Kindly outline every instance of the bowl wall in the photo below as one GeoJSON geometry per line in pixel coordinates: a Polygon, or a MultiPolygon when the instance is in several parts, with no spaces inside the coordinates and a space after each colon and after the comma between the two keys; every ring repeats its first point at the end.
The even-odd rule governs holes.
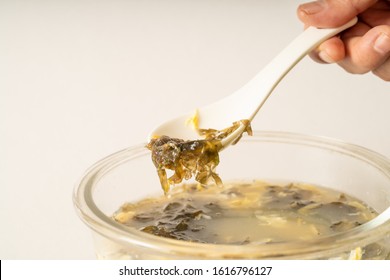
{"type": "Polygon", "coordinates": [[[81,218],[93,230],[97,257],[104,259],[218,259],[228,258],[273,259],[314,259],[353,258],[357,251],[371,246],[378,246],[377,253],[367,258],[389,258],[390,236],[390,164],[387,159],[373,152],[361,147],[326,138],[279,132],[255,132],[254,136],[244,138],[236,145],[228,148],[220,153],[220,164],[216,170],[223,181],[257,179],[274,183],[286,183],[293,182],[308,183],[333,189],[349,194],[363,201],[381,214],[374,220],[347,232],[329,237],[320,238],[312,242],[289,243],[253,246],[198,244],[156,237],[136,230],[127,228],[111,219],[112,214],[125,202],[135,202],[145,197],[160,196],[162,192],[157,174],[150,157],[150,152],[142,145],[129,148],[107,157],[93,166],[85,175],[74,193],[74,201],[81,218]]]}

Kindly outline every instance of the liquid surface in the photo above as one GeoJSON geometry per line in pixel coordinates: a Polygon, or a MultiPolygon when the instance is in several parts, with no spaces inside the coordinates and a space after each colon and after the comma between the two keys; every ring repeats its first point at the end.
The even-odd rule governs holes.
{"type": "Polygon", "coordinates": [[[376,212],[361,201],[347,195],[332,190],[303,184],[274,185],[256,181],[249,183],[225,183],[223,187],[200,188],[196,184],[178,186],[171,190],[170,195],[142,200],[134,204],[125,204],[113,215],[115,220],[130,227],[162,237],[201,243],[228,244],[256,244],[280,242],[309,240],[330,235],[356,227],[368,221],[377,216],[376,212]]]}

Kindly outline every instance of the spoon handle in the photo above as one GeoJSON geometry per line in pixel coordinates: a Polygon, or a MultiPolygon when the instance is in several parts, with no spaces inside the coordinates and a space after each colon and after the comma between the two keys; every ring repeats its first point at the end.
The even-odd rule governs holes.
{"type": "MultiPolygon", "coordinates": [[[[245,85],[240,89],[220,100],[197,109],[196,123],[199,128],[211,128],[220,130],[231,126],[233,122],[246,119],[252,120],[275,88],[281,80],[305,55],[316,47],[322,42],[331,37],[352,26],[358,21],[355,17],[353,20],[340,27],[328,29],[320,29],[313,27],[309,27],[303,32],[284,49],[260,72],[245,85]]],[[[173,119],[162,124],[152,131],[151,136],[158,135],[167,135],[174,137],[185,139],[196,139],[200,137],[192,127],[185,124],[189,118],[194,119],[193,112],[173,119]]],[[[226,147],[237,140],[245,129],[245,125],[241,125],[237,129],[222,141],[222,146],[226,147]]]]}
{"type": "Polygon", "coordinates": [[[303,57],[326,40],[334,36],[352,26],[356,24],[358,18],[355,18],[344,25],[336,28],[329,28],[321,29],[313,27],[308,28],[297,37],[286,47],[260,72],[241,89],[250,96],[243,97],[247,100],[258,100],[257,105],[255,101],[254,103],[257,107],[247,112],[251,114],[247,117],[252,120],[256,114],[270,95],[273,90],[283,78],[303,57]]]}
{"type": "MultiPolygon", "coordinates": [[[[227,107],[226,105],[230,105],[229,117],[236,120],[243,119],[247,119],[252,120],[271,94],[273,90],[288,72],[308,53],[327,39],[335,35],[356,24],[358,18],[355,18],[344,25],[336,28],[326,29],[321,29],[313,27],[309,27],[297,37],[271,61],[268,65],[243,87],[228,97],[220,103],[227,107]]],[[[237,140],[246,127],[242,125],[222,141],[223,147],[226,147],[237,140]]],[[[211,114],[207,114],[208,118],[211,119],[211,114]]]]}

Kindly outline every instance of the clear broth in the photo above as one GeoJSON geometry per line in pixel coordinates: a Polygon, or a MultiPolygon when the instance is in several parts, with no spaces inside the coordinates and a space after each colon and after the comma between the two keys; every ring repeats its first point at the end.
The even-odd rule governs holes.
{"type": "Polygon", "coordinates": [[[162,237],[192,242],[222,244],[254,244],[311,240],[323,236],[327,236],[356,227],[376,217],[378,213],[363,202],[348,195],[326,188],[305,184],[293,184],[279,185],[266,183],[259,181],[252,182],[239,182],[226,183],[221,187],[200,188],[198,184],[185,184],[175,187],[168,195],[145,199],[135,203],[126,203],[112,216],[116,221],[133,228],[162,237]]]}

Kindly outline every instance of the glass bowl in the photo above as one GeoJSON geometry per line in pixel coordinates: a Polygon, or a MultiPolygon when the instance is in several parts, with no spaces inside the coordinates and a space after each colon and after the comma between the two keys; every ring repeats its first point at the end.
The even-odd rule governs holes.
{"type": "Polygon", "coordinates": [[[323,137],[303,135],[285,132],[274,132],[260,131],[251,136],[244,136],[239,143],[226,149],[220,153],[220,163],[216,170],[223,181],[259,179],[263,181],[298,182],[308,183],[333,189],[353,196],[363,201],[376,210],[380,214],[371,221],[347,231],[309,241],[273,243],[247,246],[241,245],[201,244],[159,237],[124,226],[111,218],[114,212],[125,202],[135,202],[143,198],[162,195],[159,179],[150,157],[150,151],[145,148],[146,143],[125,149],[100,160],[87,171],[74,192],[73,199],[79,216],[92,231],[98,259],[345,259],[354,258],[357,248],[363,252],[366,248],[370,248],[370,254],[363,257],[370,259],[388,259],[390,254],[390,161],[381,155],[362,147],[323,137]]]}

